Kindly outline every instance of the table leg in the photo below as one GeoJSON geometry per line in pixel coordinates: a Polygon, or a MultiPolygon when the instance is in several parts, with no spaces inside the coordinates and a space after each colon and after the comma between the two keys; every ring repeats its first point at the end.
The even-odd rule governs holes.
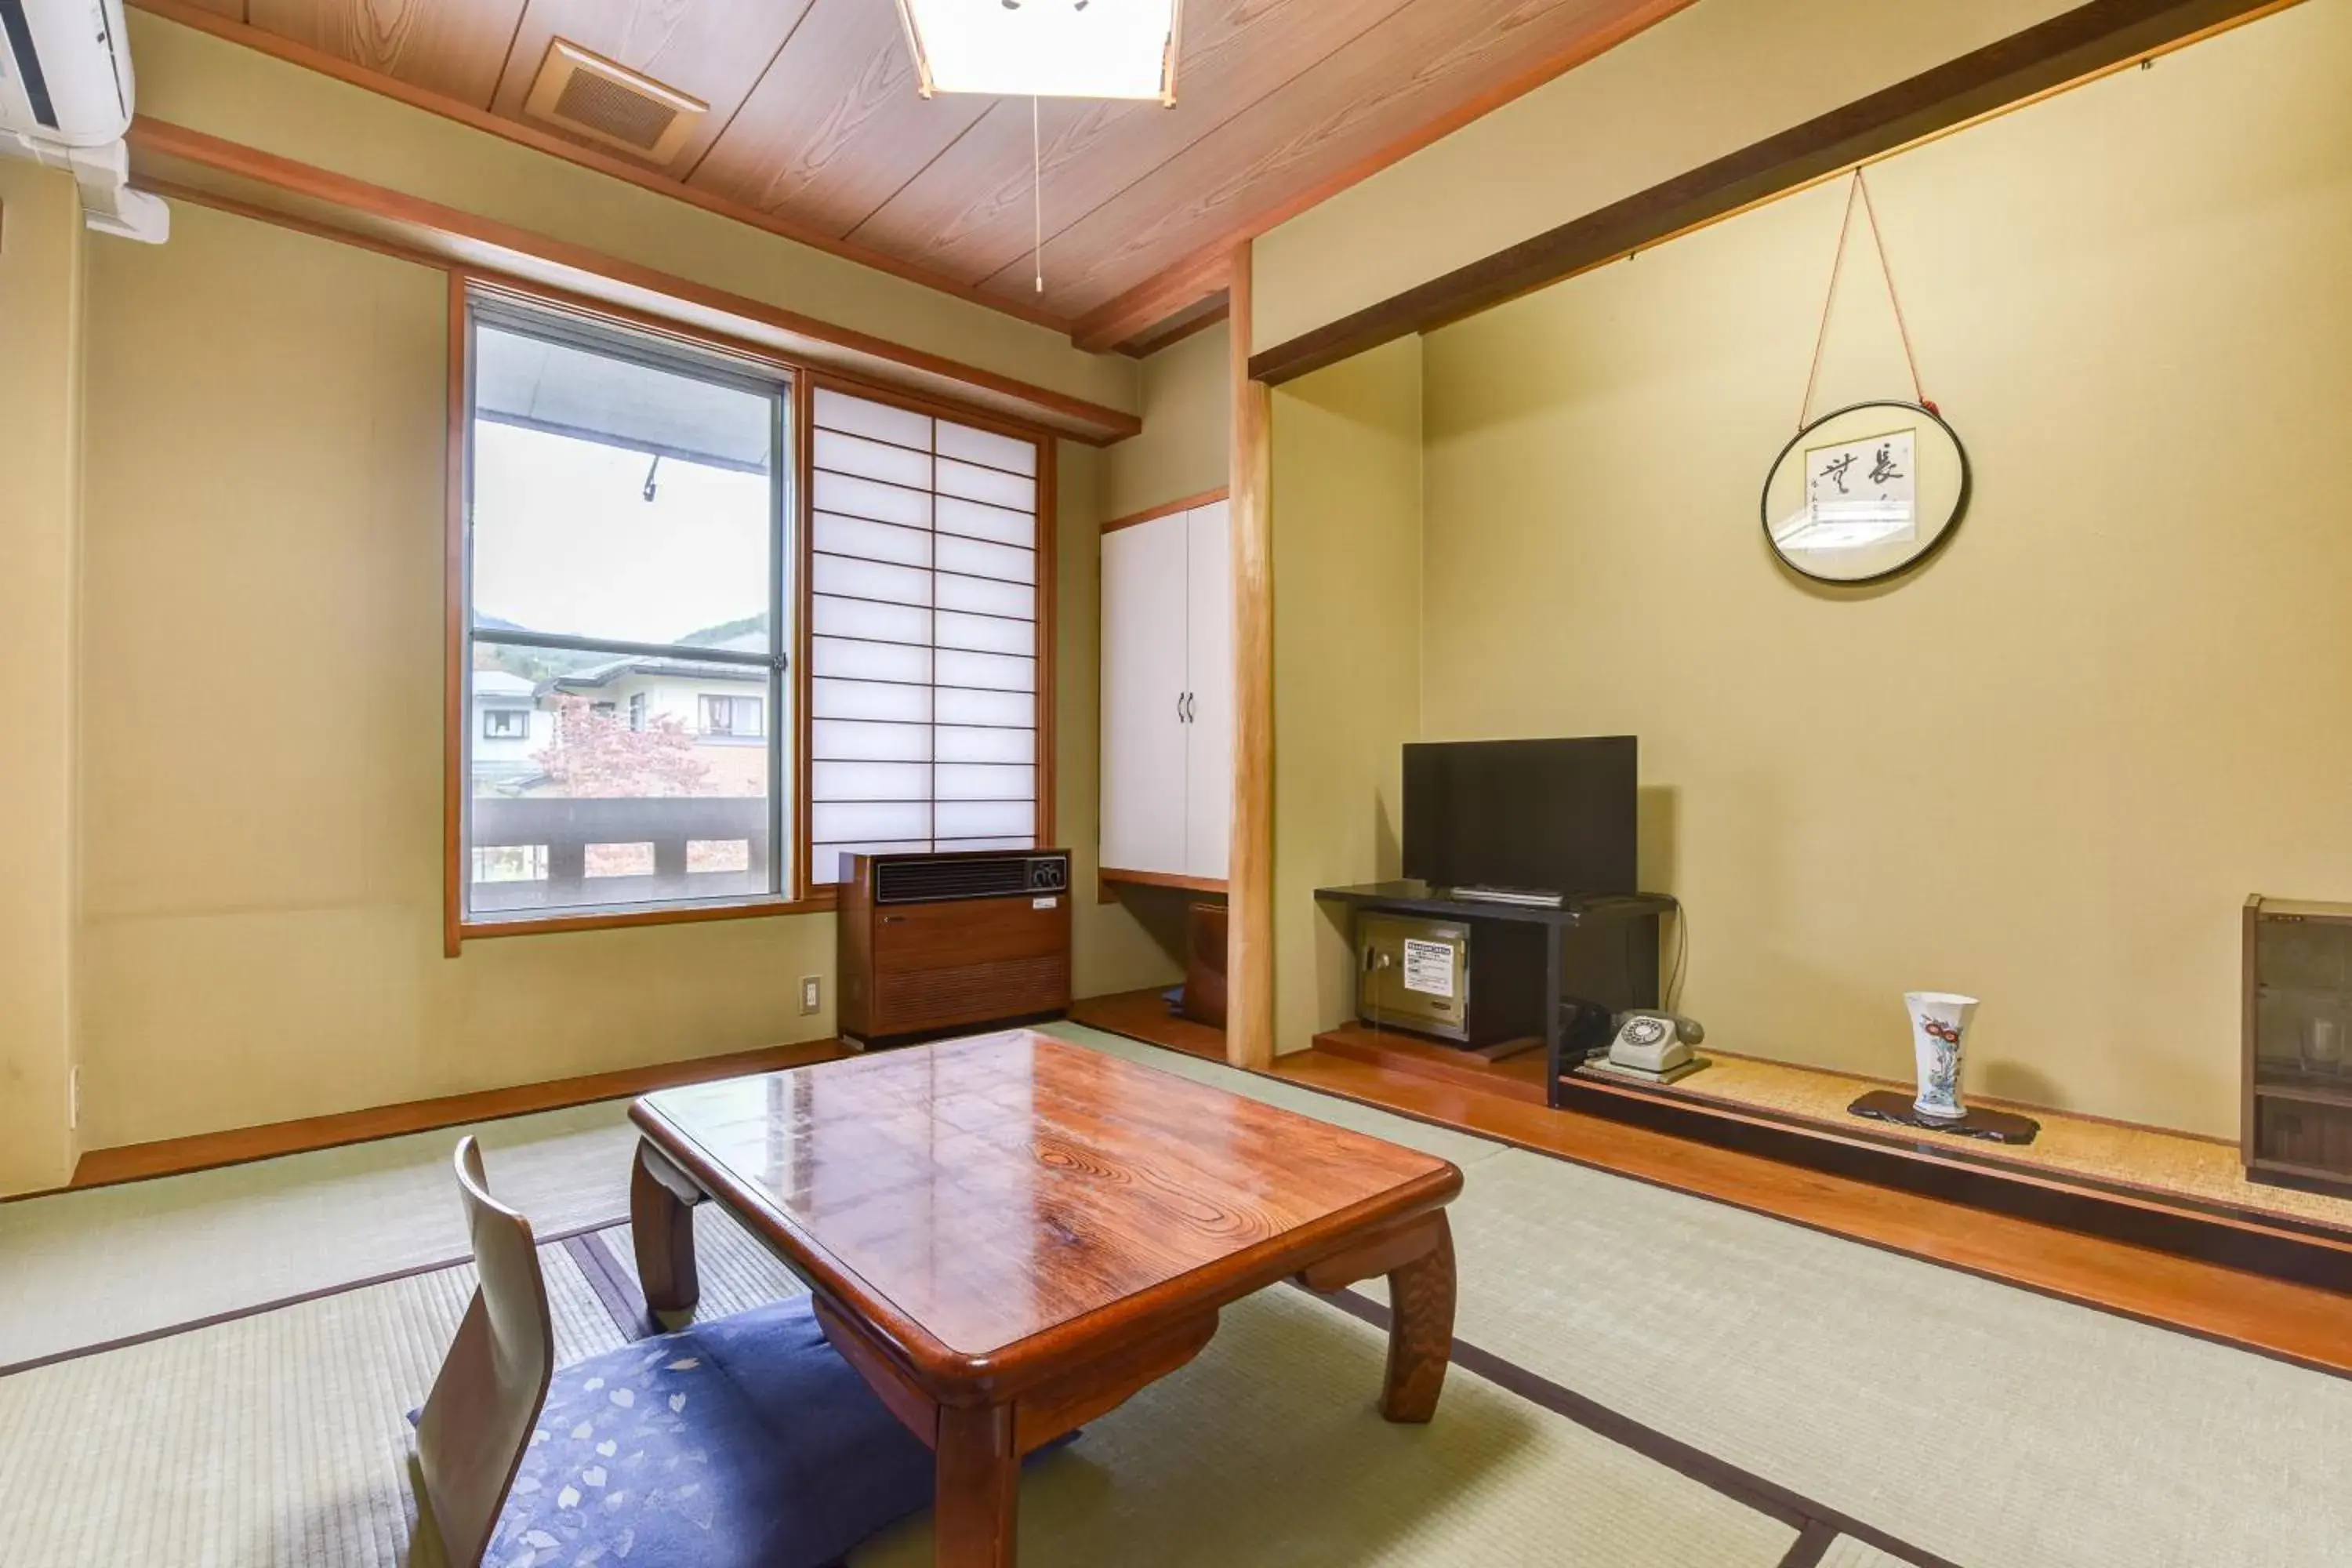
{"type": "Polygon", "coordinates": [[[1432,1419],[1449,1364],[1456,1286],[1454,1256],[1445,1215],[1435,1215],[1436,1245],[1388,1274],[1391,1301],[1390,1345],[1381,1405],[1381,1415],[1391,1423],[1424,1423],[1432,1419]]]}
{"type": "Polygon", "coordinates": [[[654,1311],[689,1312],[699,1300],[689,1184],[649,1142],[641,1139],[632,1172],[630,1205],[634,1246],[642,1288],[648,1308],[654,1311]]]}
{"type": "Polygon", "coordinates": [[[976,1407],[943,1406],[940,1409],[936,1447],[935,1556],[936,1568],[1011,1568],[1015,1561],[1015,1527],[1020,1465],[1014,1439],[1013,1410],[1009,1405],[976,1407]]]}

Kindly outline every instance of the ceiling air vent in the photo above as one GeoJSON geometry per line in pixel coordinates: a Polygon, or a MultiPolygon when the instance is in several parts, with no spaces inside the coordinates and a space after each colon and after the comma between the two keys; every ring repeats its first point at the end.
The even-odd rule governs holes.
{"type": "Polygon", "coordinates": [[[559,37],[553,40],[525,104],[525,113],[535,119],[661,164],[671,161],[708,110],[707,104],[559,37]]]}

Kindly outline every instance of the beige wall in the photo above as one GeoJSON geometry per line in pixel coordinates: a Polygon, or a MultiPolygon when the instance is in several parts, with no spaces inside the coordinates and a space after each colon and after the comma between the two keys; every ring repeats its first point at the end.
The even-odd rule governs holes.
{"type": "Polygon", "coordinates": [[[1275,605],[1275,919],[1276,1050],[1307,1049],[1316,1030],[1340,1023],[1351,1013],[1351,963],[1343,928],[1313,900],[1314,889],[1399,875],[1401,747],[1419,731],[1422,541],[1422,341],[1407,338],[1276,389],[1273,398],[1273,587],[1275,605]]]}
{"type": "MultiPolygon", "coordinates": [[[[1797,196],[1439,332],[1426,341],[1427,522],[1423,731],[1431,738],[1635,732],[1668,825],[1646,873],[1693,908],[1696,943],[1687,1003],[1725,1048],[1900,1077],[1910,1071],[1899,992],[1931,985],[1983,996],[1968,1077],[1976,1090],[2230,1136],[2236,1132],[2238,910],[2249,892],[2352,900],[2352,520],[2340,474],[2352,358],[2352,6],[2308,5],[1912,153],[1872,174],[1926,383],[1969,447],[1978,495],[1948,552],[1890,589],[1822,593],[1778,571],[1759,533],[1755,499],[1767,465],[1792,429],[1843,189],[1797,196]]],[[[1846,274],[1818,405],[1898,392],[1906,384],[1884,296],[1867,262],[1846,274]]]]}
{"type": "Polygon", "coordinates": [[[1254,350],[1264,350],[2071,8],[2077,0],[1969,0],[1964,4],[1904,4],[1897,0],[1700,0],[1684,9],[1661,0],[1668,19],[1272,230],[1255,241],[1254,350]]]}
{"type": "MultiPolygon", "coordinates": [[[[446,281],[437,271],[180,203],[170,245],[84,244],[68,182],[1,164],[0,323],[9,353],[0,437],[24,452],[10,467],[5,625],[26,762],[0,777],[0,804],[30,830],[13,841],[0,913],[0,1194],[64,1180],[76,1151],[822,1036],[833,1016],[799,1017],[797,977],[832,973],[831,918],[800,917],[478,942],[455,961],[440,955],[441,511],[446,281]],[[68,1078],[78,1057],[85,1070],[81,1137],[67,1130],[68,1078]],[[84,459],[70,433],[86,403],[91,438],[84,459]],[[88,734],[77,780],[76,717],[88,734]]],[[[131,22],[145,112],[1119,407],[1135,405],[1139,374],[1129,361],[1080,353],[1055,333],[723,219],[141,13],[131,22]]],[[[1103,459],[1065,443],[1059,531],[1063,676],[1055,704],[1061,838],[1084,851],[1094,843],[1094,610],[1103,459]]],[[[1159,982],[1171,961],[1123,908],[1078,905],[1076,978],[1081,994],[1159,982]]]]}
{"type": "Polygon", "coordinates": [[[1118,518],[1229,486],[1232,416],[1230,334],[1222,321],[1145,358],[1140,366],[1141,433],[1107,449],[1104,503],[1107,517],[1118,518]]]}
{"type": "Polygon", "coordinates": [[[86,239],[74,183],[61,172],[0,159],[0,667],[9,671],[9,740],[0,778],[0,1194],[63,1184],[70,1173],[77,1142],[68,1114],[74,1052],[71,1008],[75,744],[73,688],[80,423],[81,263],[86,239]]]}
{"type": "MultiPolygon", "coordinates": [[[[89,260],[89,449],[82,684],[86,734],[83,1039],[88,1142],[92,1148],[820,1037],[834,1019],[797,1014],[797,977],[833,974],[834,920],[812,915],[474,942],[454,961],[441,952],[442,499],[446,283],[438,271],[183,204],[170,246],[94,245],[89,260]]],[[[1064,442],[1058,536],[1063,647],[1092,649],[1100,455],[1064,442]]],[[[1055,704],[1062,835],[1083,853],[1093,842],[1095,683],[1087,658],[1065,662],[1055,704]]],[[[1076,976],[1081,993],[1151,984],[1168,961],[1119,908],[1077,904],[1076,976]]]]}
{"type": "Polygon", "coordinates": [[[454,961],[441,955],[441,510],[446,283],[440,272],[184,204],[168,247],[94,246],[90,259],[90,422],[82,686],[86,747],[83,1040],[89,1142],[100,1147],[750,1047],[828,1033],[830,1017],[797,1017],[796,977],[831,970],[831,921],[808,917],[476,942],[454,961]]]}
{"type": "Polygon", "coordinates": [[[792,310],[1118,408],[1135,407],[1135,368],[1122,356],[1081,353],[1060,333],[724,217],[136,9],[129,17],[142,115],[184,126],[547,235],[792,310]]]}

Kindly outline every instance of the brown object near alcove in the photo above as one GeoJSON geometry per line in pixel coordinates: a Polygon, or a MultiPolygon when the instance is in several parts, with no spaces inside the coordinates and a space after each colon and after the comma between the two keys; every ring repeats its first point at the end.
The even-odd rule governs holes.
{"type": "Polygon", "coordinates": [[[1188,906],[1186,972],[1180,1011],[1182,1017],[1209,1027],[1223,1029],[1226,1023],[1226,977],[1228,923],[1225,905],[1202,901],[1188,906]]]}
{"type": "Polygon", "coordinates": [[[1896,1089],[1869,1091],[1854,1100],[1849,1109],[1851,1114],[1875,1121],[2011,1145],[2029,1145],[2040,1132],[2040,1124],[2028,1116],[1970,1106],[1959,1120],[1928,1118],[1917,1112],[1910,1097],[1896,1089]]]}
{"type": "Polygon", "coordinates": [[[2352,904],[2256,897],[2247,900],[2242,915],[2242,1157],[2249,1181],[2352,1197],[2352,1050],[2347,1049],[2346,1034],[2352,1026],[2352,904]]]}
{"type": "Polygon", "coordinates": [[[690,1206],[705,1195],[723,1204],[809,1283],[825,1335],[899,1420],[937,1452],[936,1561],[944,1568],[1008,1568],[1013,1561],[1019,1458],[1106,1413],[1200,1353],[1227,1304],[1287,1279],[1325,1292],[1385,1274],[1394,1311],[1380,1410],[1391,1422],[1424,1423],[1433,1415],[1450,1355],[1456,1281],[1445,1206],[1461,1191],[1461,1171],[1441,1159],[1024,1030],[671,1091],[637,1100],[630,1114],[643,1133],[631,1205],[635,1247],[649,1307],[685,1311],[697,1301],[690,1206]]]}
{"type": "Polygon", "coordinates": [[[1070,1004],[1071,927],[1069,853],[1055,848],[852,855],[840,893],[836,933],[840,1030],[844,1037],[870,1047],[956,1030],[995,1027],[1058,1015],[1070,1004]]]}

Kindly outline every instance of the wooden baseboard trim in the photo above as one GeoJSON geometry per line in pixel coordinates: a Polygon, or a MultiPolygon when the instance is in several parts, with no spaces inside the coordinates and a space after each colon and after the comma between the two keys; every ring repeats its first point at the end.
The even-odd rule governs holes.
{"type": "Polygon", "coordinates": [[[67,1190],[78,1190],[211,1169],[283,1155],[621,1099],[675,1086],[806,1065],[851,1054],[838,1039],[826,1039],[446,1097],[247,1128],[87,1152],[81,1156],[67,1190]]]}

